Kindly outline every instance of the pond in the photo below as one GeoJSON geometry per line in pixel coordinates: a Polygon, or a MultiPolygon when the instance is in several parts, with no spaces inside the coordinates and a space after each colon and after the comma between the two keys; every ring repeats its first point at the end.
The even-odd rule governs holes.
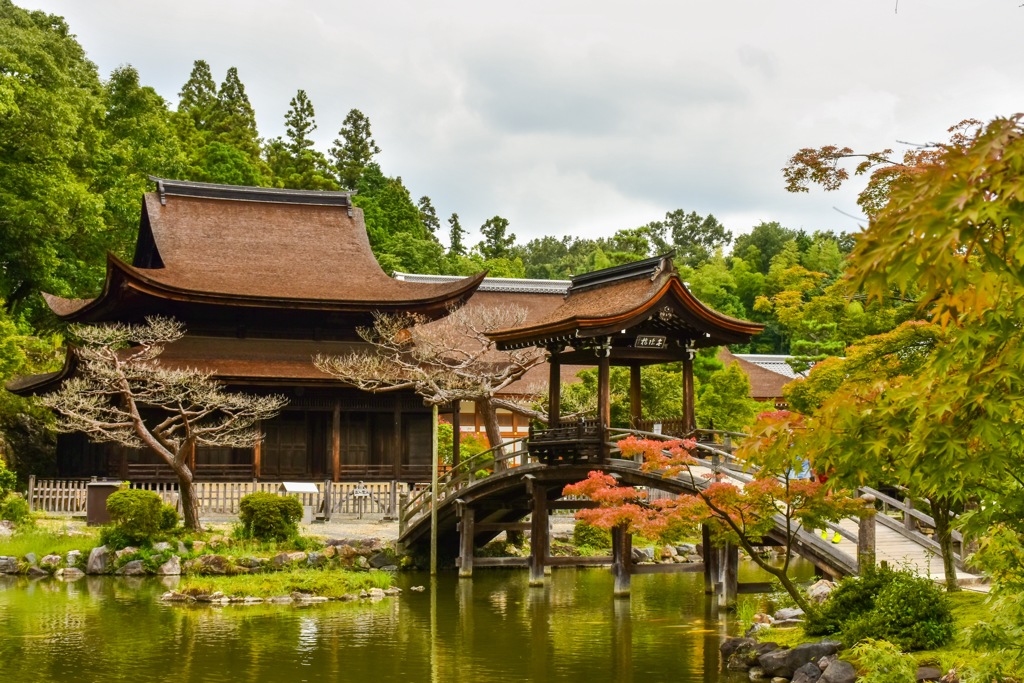
{"type": "Polygon", "coordinates": [[[478,571],[471,581],[447,573],[432,581],[423,574],[399,574],[398,585],[406,591],[399,597],[376,602],[209,607],[160,604],[157,598],[167,587],[155,579],[87,577],[71,583],[0,576],[0,668],[5,680],[36,681],[379,681],[743,681],[746,677],[720,673],[718,649],[722,636],[736,627],[713,613],[704,597],[701,573],[634,576],[631,599],[612,599],[612,577],[608,569],[557,569],[544,588],[530,588],[526,571],[478,571]],[[425,585],[425,593],[408,591],[414,585],[425,585]]]}

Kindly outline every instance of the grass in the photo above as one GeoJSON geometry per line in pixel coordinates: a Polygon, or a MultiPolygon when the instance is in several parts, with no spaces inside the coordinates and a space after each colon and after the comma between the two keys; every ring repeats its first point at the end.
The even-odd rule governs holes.
{"type": "Polygon", "coordinates": [[[332,598],[373,588],[389,588],[393,582],[393,575],[388,572],[358,572],[336,569],[303,569],[261,574],[247,574],[232,576],[200,576],[184,578],[178,590],[191,595],[208,594],[219,591],[228,596],[249,596],[265,598],[288,595],[294,591],[332,598]]]}
{"type": "Polygon", "coordinates": [[[75,535],[69,536],[64,529],[48,528],[37,526],[18,530],[13,536],[0,538],[0,555],[13,556],[20,559],[26,554],[32,552],[40,558],[50,553],[63,555],[72,550],[80,550],[86,556],[98,543],[98,537],[95,530],[89,530],[83,535],[75,535]]]}

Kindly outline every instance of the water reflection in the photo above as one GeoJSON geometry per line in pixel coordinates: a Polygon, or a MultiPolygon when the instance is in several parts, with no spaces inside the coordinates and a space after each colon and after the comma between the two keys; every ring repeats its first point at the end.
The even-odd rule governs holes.
{"type": "Polygon", "coordinates": [[[635,576],[631,599],[613,599],[610,571],[562,569],[554,572],[545,586],[531,588],[523,571],[479,571],[471,581],[447,574],[431,581],[425,576],[401,575],[400,586],[429,585],[426,593],[405,592],[400,598],[374,603],[330,603],[304,607],[273,605],[208,607],[159,604],[157,596],[167,588],[159,581],[89,577],[72,583],[0,578],[0,668],[6,680],[35,680],[288,681],[619,681],[672,680],[709,682],[727,680],[719,671],[718,645],[729,624],[704,597],[700,574],[635,576]]]}

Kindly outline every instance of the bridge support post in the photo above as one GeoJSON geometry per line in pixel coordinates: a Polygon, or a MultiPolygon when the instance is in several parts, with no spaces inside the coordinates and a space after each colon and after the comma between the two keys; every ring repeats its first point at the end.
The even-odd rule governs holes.
{"type": "Polygon", "coordinates": [[[405,533],[407,524],[406,513],[406,508],[408,504],[409,495],[407,491],[402,491],[399,496],[397,515],[399,522],[399,534],[401,537],[405,533]]]}
{"type": "Polygon", "coordinates": [[[721,558],[719,564],[719,581],[718,604],[720,608],[731,609],[736,608],[738,588],[738,547],[731,543],[727,543],[717,550],[721,558]]]}
{"type": "Polygon", "coordinates": [[[632,547],[632,536],[628,531],[625,524],[612,527],[612,569],[614,578],[613,597],[628,597],[631,591],[632,547]]]}
{"type": "Polygon", "coordinates": [[[864,509],[860,512],[858,532],[858,573],[862,574],[869,567],[873,568],[876,563],[876,521],[875,496],[871,494],[865,494],[861,498],[864,502],[864,509]]]}
{"type": "Polygon", "coordinates": [[[718,575],[718,551],[712,547],[710,529],[708,525],[701,525],[702,537],[702,545],[704,565],[704,589],[705,595],[710,595],[714,594],[716,590],[715,585],[718,575]]]}
{"type": "Polygon", "coordinates": [[[549,554],[549,524],[547,502],[547,487],[534,480],[529,480],[528,485],[532,488],[531,539],[530,569],[529,586],[543,586],[544,582],[546,561],[549,554]]]}
{"type": "Polygon", "coordinates": [[[458,574],[459,578],[471,578],[473,573],[475,522],[475,510],[461,502],[459,506],[460,521],[459,525],[460,541],[459,570],[458,574]]]}

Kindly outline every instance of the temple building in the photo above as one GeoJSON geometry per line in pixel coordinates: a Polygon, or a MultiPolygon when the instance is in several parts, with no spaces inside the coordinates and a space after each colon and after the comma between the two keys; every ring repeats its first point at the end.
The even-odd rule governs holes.
{"type": "MultiPolygon", "coordinates": [[[[159,361],[166,366],[206,370],[233,391],[284,394],[290,402],[279,416],[262,424],[265,441],[255,449],[199,448],[195,456],[196,479],[214,480],[289,479],[375,479],[419,481],[430,477],[430,411],[412,391],[370,395],[345,385],[316,369],[311,360],[316,354],[339,355],[364,345],[355,328],[371,324],[374,312],[413,312],[435,319],[467,301],[480,284],[484,275],[433,284],[404,282],[385,275],[371,252],[361,210],[352,205],[349,193],[303,191],[227,186],[156,179],[157,191],[145,195],[135,255],[131,264],[109,254],[105,285],[96,298],[72,300],[44,294],[47,304],[60,319],[73,323],[140,322],[150,315],[170,316],[184,323],[187,336],[166,348],[159,361]]],[[[92,443],[82,434],[61,434],[58,440],[57,467],[60,477],[109,476],[130,479],[172,479],[170,469],[152,454],[111,444],[92,443]]],[[[50,392],[75,371],[75,355],[71,351],[59,372],[22,378],[9,384],[8,389],[23,396],[50,392]]]]}

